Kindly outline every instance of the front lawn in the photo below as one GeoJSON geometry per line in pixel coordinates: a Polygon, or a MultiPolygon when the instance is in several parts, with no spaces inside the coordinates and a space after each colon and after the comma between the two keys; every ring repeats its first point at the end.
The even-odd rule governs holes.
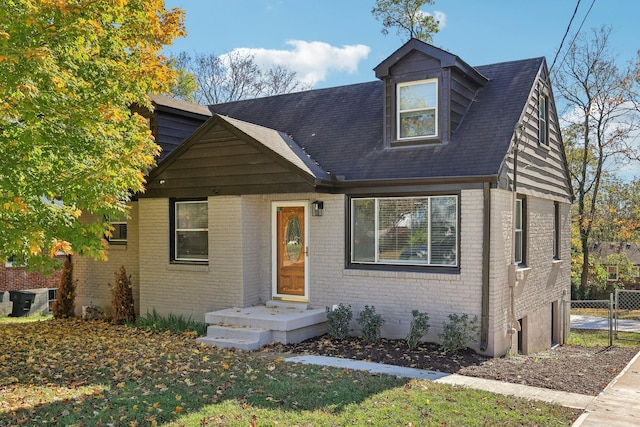
{"type": "Polygon", "coordinates": [[[571,425],[578,413],[567,408],[428,382],[373,375],[349,370],[287,363],[273,354],[234,352],[195,344],[194,334],[159,333],[95,321],[74,320],[0,324],[0,426],[18,425],[133,426],[261,426],[376,425],[451,426],[484,425],[519,426],[523,425],[552,426],[571,425]]]}

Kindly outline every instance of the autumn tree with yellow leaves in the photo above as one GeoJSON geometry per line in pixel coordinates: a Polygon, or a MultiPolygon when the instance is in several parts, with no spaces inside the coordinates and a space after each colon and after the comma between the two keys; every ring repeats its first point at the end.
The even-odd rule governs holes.
{"type": "Polygon", "coordinates": [[[151,135],[147,121],[130,107],[137,105],[150,107],[149,94],[168,92],[176,73],[168,68],[160,51],[177,37],[184,35],[184,12],[178,9],[166,10],[162,0],[3,0],[0,4],[0,261],[13,256],[13,261],[44,270],[53,266],[52,255],[61,252],[88,255],[98,259],[106,257],[103,236],[109,231],[106,218],[126,213],[126,203],[132,194],[144,190],[144,176],[154,164],[159,149],[151,135]]]}

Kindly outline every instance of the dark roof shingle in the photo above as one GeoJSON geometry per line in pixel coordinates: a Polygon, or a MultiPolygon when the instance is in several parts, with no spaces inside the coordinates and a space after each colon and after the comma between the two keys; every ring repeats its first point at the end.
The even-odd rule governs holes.
{"type": "Polygon", "coordinates": [[[426,145],[386,149],[383,144],[383,116],[384,86],[382,81],[378,81],[214,105],[209,106],[212,112],[278,130],[287,134],[325,170],[336,176],[344,176],[346,180],[364,180],[410,178],[430,178],[497,175],[508,148],[515,125],[519,120],[543,60],[538,58],[476,67],[479,72],[490,79],[489,83],[482,89],[448,144],[426,145]]]}
{"type": "Polygon", "coordinates": [[[477,71],[488,78],[489,82],[479,92],[449,143],[391,148],[384,148],[383,137],[384,82],[378,81],[212,105],[208,107],[211,112],[269,128],[285,133],[324,170],[335,177],[341,176],[350,181],[414,178],[443,178],[497,175],[508,150],[515,125],[519,120],[544,59],[530,59],[475,67],[477,71]]]}

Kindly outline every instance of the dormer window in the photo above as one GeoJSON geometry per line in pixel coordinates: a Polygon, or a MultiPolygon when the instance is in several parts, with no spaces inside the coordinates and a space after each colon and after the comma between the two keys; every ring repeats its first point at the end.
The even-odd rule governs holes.
{"type": "Polygon", "coordinates": [[[397,140],[407,140],[419,138],[438,137],[438,112],[437,79],[431,79],[397,84],[397,124],[397,140]]]}

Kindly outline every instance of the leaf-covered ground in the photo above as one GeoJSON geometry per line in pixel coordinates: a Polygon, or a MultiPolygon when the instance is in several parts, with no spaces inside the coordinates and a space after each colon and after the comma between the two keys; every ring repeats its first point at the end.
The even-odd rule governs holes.
{"type": "Polygon", "coordinates": [[[101,322],[72,319],[0,325],[0,426],[28,425],[101,426],[157,426],[360,425],[536,425],[543,426],[570,425],[578,414],[570,409],[471,390],[340,369],[286,363],[271,353],[252,353],[236,352],[198,345],[193,335],[150,332],[101,322]]]}

